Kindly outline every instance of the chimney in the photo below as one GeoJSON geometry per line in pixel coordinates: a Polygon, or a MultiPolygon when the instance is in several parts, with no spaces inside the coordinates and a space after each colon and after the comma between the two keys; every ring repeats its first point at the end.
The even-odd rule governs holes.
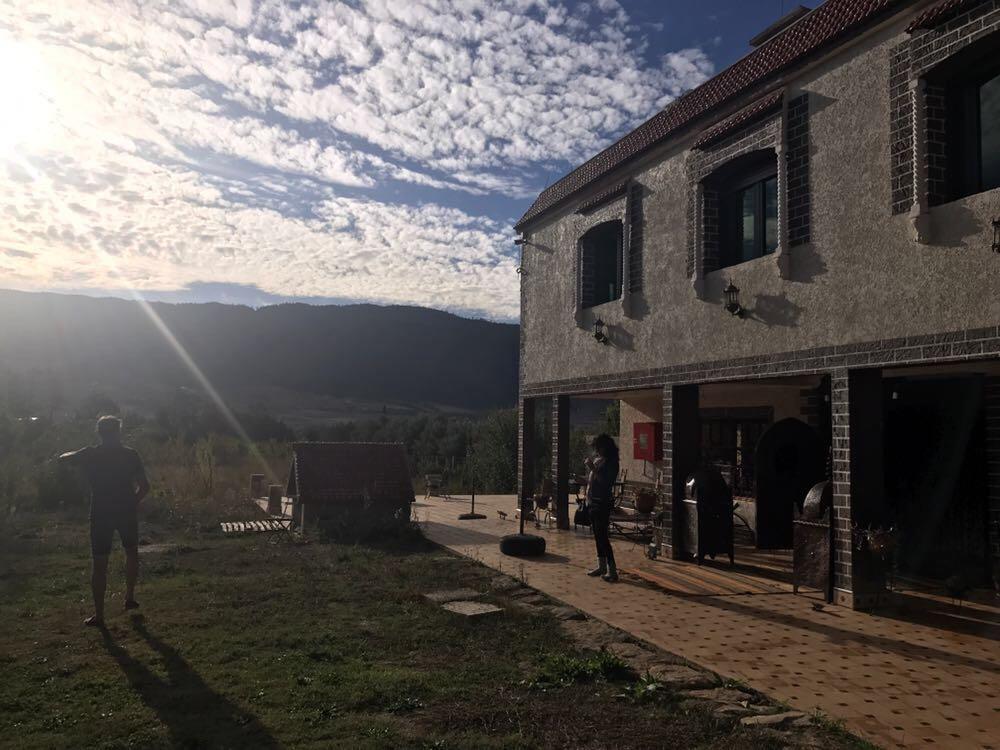
{"type": "Polygon", "coordinates": [[[787,29],[806,15],[812,10],[802,5],[800,5],[769,26],[750,40],[750,44],[753,48],[757,48],[787,29]]]}

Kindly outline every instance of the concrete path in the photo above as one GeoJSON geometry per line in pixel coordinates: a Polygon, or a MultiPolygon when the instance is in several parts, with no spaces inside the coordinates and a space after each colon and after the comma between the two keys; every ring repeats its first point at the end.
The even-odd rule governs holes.
{"type": "MultiPolygon", "coordinates": [[[[529,585],[673,653],[729,677],[740,679],[757,689],[802,711],[818,710],[845,723],[852,732],[883,747],[1000,748],[1000,609],[987,603],[958,606],[933,597],[909,597],[916,608],[881,610],[873,615],[824,604],[818,595],[793,595],[786,584],[775,583],[734,591],[700,595],[654,588],[639,577],[627,576],[620,584],[609,584],[583,575],[594,563],[593,540],[586,531],[530,530],[547,538],[547,556],[537,560],[520,560],[499,554],[499,537],[516,531],[513,496],[477,496],[477,511],[487,514],[486,520],[460,521],[457,515],[468,510],[468,500],[434,498],[416,503],[415,515],[430,539],[502,572],[523,577],[529,585]]],[[[620,568],[632,568],[672,579],[703,580],[697,565],[646,559],[640,546],[616,538],[615,547],[620,568]]],[[[724,568],[704,570],[704,576],[717,577],[724,568]]]]}

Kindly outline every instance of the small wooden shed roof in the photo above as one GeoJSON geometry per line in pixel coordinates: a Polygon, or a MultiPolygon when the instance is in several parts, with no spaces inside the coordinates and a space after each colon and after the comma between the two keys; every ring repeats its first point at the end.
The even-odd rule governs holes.
{"type": "Polygon", "coordinates": [[[293,444],[293,457],[287,488],[287,495],[298,496],[304,503],[327,502],[364,498],[376,502],[413,502],[414,491],[403,444],[385,443],[311,442],[293,444]]]}

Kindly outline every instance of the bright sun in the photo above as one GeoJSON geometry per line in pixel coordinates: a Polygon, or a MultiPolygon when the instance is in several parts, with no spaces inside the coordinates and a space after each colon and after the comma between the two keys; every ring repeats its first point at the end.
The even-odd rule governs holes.
{"type": "Polygon", "coordinates": [[[19,151],[41,137],[49,121],[51,105],[47,95],[48,76],[41,56],[32,48],[5,35],[0,35],[0,68],[4,73],[0,80],[0,110],[0,156],[16,155],[19,151]]]}

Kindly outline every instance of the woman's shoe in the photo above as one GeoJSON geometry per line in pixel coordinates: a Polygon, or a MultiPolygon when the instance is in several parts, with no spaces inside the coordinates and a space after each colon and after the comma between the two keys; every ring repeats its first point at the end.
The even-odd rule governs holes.
{"type": "Polygon", "coordinates": [[[619,579],[616,567],[614,563],[609,563],[607,572],[601,576],[603,580],[610,583],[617,582],[619,579]]]}
{"type": "Polygon", "coordinates": [[[591,577],[595,577],[604,576],[607,571],[607,563],[605,558],[598,558],[598,567],[588,572],[587,575],[591,577]]]}

